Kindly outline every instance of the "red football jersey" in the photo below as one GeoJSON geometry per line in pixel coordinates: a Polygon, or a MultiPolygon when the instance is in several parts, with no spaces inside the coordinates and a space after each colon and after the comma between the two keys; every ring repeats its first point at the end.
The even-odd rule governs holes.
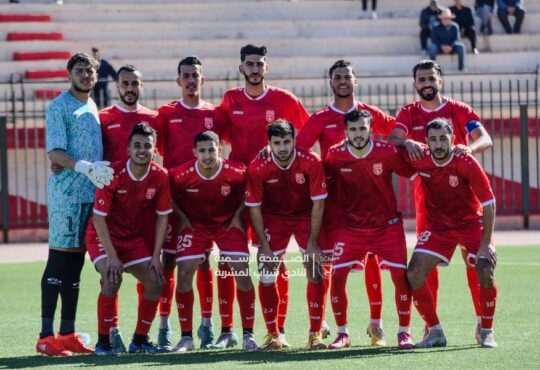
{"type": "Polygon", "coordinates": [[[112,162],[128,160],[127,150],[129,135],[133,127],[140,123],[146,123],[156,130],[156,122],[157,112],[148,108],[141,106],[137,111],[127,111],[118,105],[114,105],[103,109],[99,112],[99,116],[101,124],[103,144],[103,159],[112,162]]]}
{"type": "MultiPolygon", "coordinates": [[[[458,228],[464,225],[479,222],[482,216],[482,207],[494,203],[495,199],[487,176],[478,161],[471,154],[456,155],[452,154],[448,162],[444,165],[437,164],[433,159],[429,150],[425,148],[425,157],[419,161],[409,161],[410,165],[414,167],[418,172],[425,198],[426,217],[429,225],[434,229],[441,229],[458,228]]],[[[402,153],[402,157],[408,160],[408,156],[402,153]]]]}
{"type": "Polygon", "coordinates": [[[345,115],[355,109],[363,109],[369,111],[373,116],[373,120],[371,125],[374,134],[389,135],[395,124],[395,118],[382,111],[377,107],[356,101],[353,107],[345,112],[338,109],[332,104],[321,109],[312,115],[307,121],[302,129],[299,133],[296,142],[297,146],[309,150],[315,143],[318,139],[320,145],[321,153],[321,157],[325,158],[330,147],[342,141],[345,137],[344,131],[345,131],[344,119],[345,115]]]}
{"type": "Polygon", "coordinates": [[[115,171],[114,179],[110,185],[102,189],[97,189],[96,192],[93,212],[98,215],[105,216],[110,234],[114,238],[127,241],[139,238],[145,238],[143,230],[147,228],[155,228],[156,220],[156,214],[165,215],[172,212],[172,207],[170,201],[171,197],[168,174],[160,165],[152,161],[147,174],[138,180],[134,177],[129,168],[130,160],[113,163],[112,167],[115,171]],[[154,218],[148,218],[151,214],[154,218]]]}
{"type": "Polygon", "coordinates": [[[171,102],[159,108],[158,111],[159,115],[157,120],[159,133],[158,140],[158,148],[164,159],[163,164],[165,168],[169,169],[183,164],[194,159],[193,150],[195,136],[201,131],[211,130],[217,133],[221,138],[224,134],[228,125],[228,117],[222,109],[211,104],[203,101],[196,107],[189,107],[180,99],[171,102]]]}
{"type": "Polygon", "coordinates": [[[323,165],[319,157],[314,153],[296,148],[293,160],[287,168],[283,168],[276,164],[273,155],[265,159],[256,159],[249,165],[246,195],[246,206],[252,207],[261,205],[262,212],[278,216],[290,218],[305,217],[311,215],[312,200],[318,200],[327,198],[326,184],[323,165]]]}
{"type": "Polygon", "coordinates": [[[426,128],[428,123],[434,119],[439,118],[444,118],[448,120],[452,123],[455,137],[455,144],[468,144],[468,133],[478,125],[468,126],[471,121],[480,121],[479,117],[471,107],[464,103],[444,97],[446,101],[434,110],[429,110],[423,107],[419,101],[403,106],[397,116],[395,127],[405,130],[407,137],[422,143],[426,143],[426,128]]]}
{"type": "Polygon", "coordinates": [[[268,142],[266,126],[277,119],[285,119],[293,124],[296,129],[300,130],[309,116],[299,99],[287,90],[266,86],[264,92],[256,98],[249,96],[243,87],[233,88],[225,93],[221,105],[228,115],[230,125],[228,133],[231,141],[232,150],[229,159],[248,165],[268,142]]]}
{"type": "Polygon", "coordinates": [[[193,160],[172,169],[169,174],[171,184],[172,198],[181,210],[185,213],[193,227],[214,228],[222,226],[228,226],[235,213],[243,202],[246,183],[246,169],[244,165],[221,159],[217,173],[211,178],[202,177],[196,165],[197,160],[193,160]]]}
{"type": "Polygon", "coordinates": [[[353,153],[345,142],[331,148],[325,160],[325,167],[327,174],[332,180],[338,194],[342,223],[347,226],[355,228],[371,228],[381,226],[392,221],[397,222],[400,216],[398,209],[392,181],[392,172],[408,178],[413,177],[416,171],[407,164],[397,152],[396,148],[388,144],[372,140],[369,151],[363,157],[359,157],[353,153]]]}

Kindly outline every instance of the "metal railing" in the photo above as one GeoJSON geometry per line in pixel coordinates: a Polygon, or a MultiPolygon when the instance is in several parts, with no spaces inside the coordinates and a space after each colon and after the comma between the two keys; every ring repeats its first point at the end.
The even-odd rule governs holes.
{"type": "MultiPolygon", "coordinates": [[[[523,215],[524,227],[528,227],[528,218],[531,213],[540,213],[539,108],[539,89],[537,72],[527,74],[474,76],[475,80],[464,82],[463,76],[445,76],[444,94],[467,103],[476,110],[494,141],[493,149],[478,156],[490,178],[497,200],[498,214],[523,215]]],[[[45,110],[51,98],[38,99],[33,96],[38,85],[14,77],[8,84],[0,84],[0,147],[1,225],[6,241],[8,228],[43,227],[47,225],[46,204],[46,184],[49,171],[49,164],[45,150],[44,129],[45,110]]],[[[396,83],[400,78],[403,82],[405,76],[380,76],[376,77],[360,77],[356,95],[359,100],[375,105],[395,116],[400,107],[416,99],[410,76],[405,82],[396,83]],[[378,82],[373,84],[375,78],[378,82]]],[[[271,80],[273,85],[286,87],[291,84],[290,89],[299,97],[311,113],[331,102],[332,95],[327,78],[316,79],[296,80],[294,84],[289,80],[271,80]]],[[[145,81],[146,94],[142,102],[147,106],[155,109],[166,102],[178,98],[174,88],[170,89],[173,93],[166,95],[161,90],[164,84],[176,85],[176,81],[145,81]]],[[[218,104],[225,90],[241,84],[237,77],[225,80],[208,81],[204,88],[204,99],[218,104]]],[[[396,184],[400,207],[406,217],[414,217],[414,203],[411,186],[399,180],[396,184]]],[[[46,84],[50,90],[63,90],[69,86],[65,81],[51,81],[46,84]]],[[[111,96],[115,102],[114,84],[110,83],[111,96]]]]}

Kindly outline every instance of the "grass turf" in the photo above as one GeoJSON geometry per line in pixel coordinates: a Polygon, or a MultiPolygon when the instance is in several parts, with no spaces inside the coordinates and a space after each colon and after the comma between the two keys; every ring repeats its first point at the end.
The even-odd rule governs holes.
{"type": "MultiPolygon", "coordinates": [[[[269,353],[245,353],[237,349],[221,351],[197,351],[185,354],[139,355],[124,355],[111,358],[92,356],[74,356],[67,358],[49,358],[35,354],[35,345],[40,324],[40,281],[45,263],[0,264],[0,313],[0,368],[29,368],[53,366],[59,368],[95,366],[132,368],[187,366],[191,369],[234,368],[244,365],[257,368],[296,368],[349,369],[357,367],[410,369],[467,368],[537,368],[540,364],[539,338],[540,328],[540,291],[535,287],[540,276],[540,245],[527,247],[498,247],[499,263],[496,273],[499,289],[495,326],[498,349],[478,349],[474,342],[475,317],[466,282],[463,263],[457,253],[450,267],[441,269],[441,286],[439,304],[439,314],[447,336],[448,344],[447,348],[401,351],[395,347],[397,323],[393,295],[393,287],[388,273],[383,273],[383,289],[384,295],[383,318],[388,348],[371,348],[365,330],[369,315],[362,274],[351,274],[348,283],[349,305],[349,326],[353,347],[345,350],[312,352],[302,349],[307,339],[308,322],[305,298],[305,277],[291,277],[289,313],[286,326],[288,339],[294,349],[269,353]]],[[[98,276],[88,260],[83,272],[77,324],[78,330],[90,333],[96,343],[96,300],[99,287],[98,276]]],[[[136,296],[134,279],[126,273],[120,295],[120,324],[127,345],[135,325],[136,296]]],[[[420,317],[413,308],[412,331],[415,342],[421,339],[423,327],[420,317]]],[[[257,299],[255,334],[260,343],[265,331],[257,299]]],[[[171,324],[175,332],[174,341],[179,340],[179,325],[174,305],[171,324]]],[[[330,304],[326,307],[328,322],[334,331],[328,343],[334,338],[335,327],[330,304]]],[[[198,305],[197,301],[195,305],[194,330],[199,324],[198,305]]],[[[214,305],[214,325],[219,333],[216,299],[214,305]]],[[[235,313],[237,332],[241,333],[237,303],[235,313]]],[[[301,264],[290,262],[289,270],[300,271],[301,264]]],[[[156,338],[157,326],[156,320],[150,333],[156,338]]]]}

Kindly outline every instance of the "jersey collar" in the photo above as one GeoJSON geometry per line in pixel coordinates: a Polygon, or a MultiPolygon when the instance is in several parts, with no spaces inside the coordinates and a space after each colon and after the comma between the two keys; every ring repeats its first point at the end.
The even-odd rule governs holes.
{"type": "Polygon", "coordinates": [[[356,109],[358,103],[356,100],[352,103],[354,104],[345,112],[335,107],[334,102],[332,102],[329,106],[329,108],[333,110],[334,112],[345,115],[346,114],[356,109]]]}
{"type": "Polygon", "coordinates": [[[432,110],[425,108],[419,101],[419,105],[420,107],[423,111],[428,113],[440,111],[442,109],[448,104],[449,100],[448,98],[444,97],[443,98],[443,102],[436,108],[432,110]]]}
{"type": "Polygon", "coordinates": [[[452,151],[449,158],[445,163],[441,164],[437,163],[434,159],[433,155],[430,153],[431,158],[434,164],[438,167],[444,167],[451,163],[454,157],[454,152],[452,151]]]}
{"type": "Polygon", "coordinates": [[[372,140],[370,139],[369,145],[369,149],[367,153],[362,156],[359,156],[357,155],[352,151],[350,146],[349,143],[346,143],[346,146],[348,151],[354,158],[361,159],[365,158],[370,154],[373,149],[374,144],[372,140]]]}
{"type": "Polygon", "coordinates": [[[198,168],[198,161],[196,161],[194,166],[197,173],[203,180],[212,180],[216,178],[220,173],[223,167],[223,161],[220,157],[219,162],[218,169],[214,175],[209,178],[206,177],[201,174],[198,168]]]}
{"type": "Polygon", "coordinates": [[[115,108],[124,113],[135,113],[139,111],[141,107],[142,106],[138,105],[137,109],[132,111],[124,109],[124,108],[119,105],[121,104],[116,103],[114,106],[115,108]]]}
{"type": "Polygon", "coordinates": [[[202,109],[200,108],[204,105],[204,101],[201,99],[198,105],[191,107],[184,103],[184,99],[182,98],[177,101],[184,107],[184,108],[189,110],[194,109],[202,109]]]}
{"type": "Polygon", "coordinates": [[[247,93],[245,88],[242,89],[244,94],[249,100],[253,100],[258,101],[263,99],[267,94],[269,90],[268,86],[265,86],[264,90],[262,94],[254,98],[252,97],[247,93]]]}
{"type": "Polygon", "coordinates": [[[137,182],[141,182],[145,180],[149,173],[151,164],[149,165],[146,173],[139,179],[137,179],[131,171],[130,167],[131,159],[128,159],[127,163],[126,164],[126,168],[129,175],[132,180],[137,182]]]}
{"type": "Polygon", "coordinates": [[[294,162],[296,158],[297,154],[296,147],[293,152],[293,157],[291,161],[287,167],[285,167],[285,168],[278,164],[275,158],[273,153],[271,154],[272,158],[273,161],[280,170],[286,170],[290,169],[290,168],[294,162]]]}

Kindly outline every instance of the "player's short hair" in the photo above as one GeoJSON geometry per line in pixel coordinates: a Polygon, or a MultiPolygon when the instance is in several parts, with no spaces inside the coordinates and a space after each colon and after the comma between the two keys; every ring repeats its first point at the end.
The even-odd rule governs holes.
{"type": "Polygon", "coordinates": [[[180,75],[182,66],[195,66],[197,65],[202,67],[202,63],[198,57],[194,55],[193,55],[183,58],[179,63],[177,69],[178,74],[180,75]]]}
{"type": "Polygon", "coordinates": [[[155,143],[157,137],[156,132],[151,126],[145,123],[139,123],[133,127],[130,133],[128,142],[131,143],[132,138],[136,135],[140,135],[148,137],[153,137],[155,143]]]}
{"type": "Polygon", "coordinates": [[[288,121],[284,119],[278,119],[272,123],[267,126],[267,131],[268,139],[270,140],[272,136],[279,137],[283,138],[290,134],[294,139],[295,131],[293,125],[288,121]]]}
{"type": "Polygon", "coordinates": [[[194,141],[194,146],[198,145],[197,144],[197,143],[207,141],[211,141],[218,145],[220,144],[220,140],[218,134],[213,131],[209,130],[200,132],[195,136],[194,141]]]}
{"type": "Polygon", "coordinates": [[[67,67],[68,72],[71,72],[77,63],[81,63],[92,66],[97,71],[100,65],[99,61],[97,60],[91,55],[87,53],[81,52],[82,53],[77,53],[75,54],[68,60],[67,67]]]}
{"type": "Polygon", "coordinates": [[[347,127],[350,122],[356,122],[360,120],[360,119],[367,120],[370,125],[371,125],[373,118],[372,114],[368,111],[363,109],[355,109],[345,115],[344,119],[344,123],[346,127],[347,127]]]}
{"type": "Polygon", "coordinates": [[[126,72],[133,73],[138,72],[139,74],[139,76],[142,80],[142,72],[135,66],[131,64],[126,64],[119,68],[119,69],[117,72],[117,82],[119,79],[119,75],[120,77],[121,72],[126,72]]]}
{"type": "Polygon", "coordinates": [[[437,62],[432,60],[424,59],[417,63],[412,69],[413,79],[416,79],[416,75],[418,70],[427,70],[434,69],[438,72],[439,76],[442,76],[442,68],[437,62]]]}
{"type": "Polygon", "coordinates": [[[241,62],[245,61],[247,55],[257,55],[265,57],[267,54],[267,50],[266,46],[263,45],[259,47],[252,44],[250,44],[243,46],[240,50],[240,54],[241,62]]]}
{"type": "Polygon", "coordinates": [[[353,64],[351,61],[341,59],[339,60],[338,60],[330,67],[329,72],[329,77],[332,78],[332,75],[335,69],[343,67],[347,68],[350,67],[354,76],[356,75],[353,64]]]}
{"type": "Polygon", "coordinates": [[[448,120],[444,118],[436,118],[428,123],[426,127],[426,136],[427,136],[430,129],[438,129],[445,128],[449,134],[453,135],[453,128],[452,123],[448,120]]]}

